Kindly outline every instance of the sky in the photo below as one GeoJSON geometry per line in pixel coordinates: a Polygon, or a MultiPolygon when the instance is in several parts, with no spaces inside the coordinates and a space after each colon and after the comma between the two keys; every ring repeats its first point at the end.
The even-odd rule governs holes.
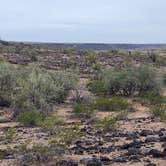
{"type": "Polygon", "coordinates": [[[166,43],[166,0],[0,0],[0,36],[2,40],[19,41],[45,42],[86,43],[166,43]]]}

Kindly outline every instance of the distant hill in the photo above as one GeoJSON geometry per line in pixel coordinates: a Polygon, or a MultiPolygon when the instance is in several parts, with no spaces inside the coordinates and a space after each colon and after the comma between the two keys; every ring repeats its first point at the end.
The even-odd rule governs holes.
{"type": "Polygon", "coordinates": [[[104,50],[119,49],[124,49],[128,50],[139,49],[161,49],[165,48],[166,50],[166,44],[106,44],[90,43],[80,43],[82,44],[78,43],[34,43],[32,44],[43,46],[41,47],[46,47],[51,49],[60,48],[67,49],[67,48],[84,49],[100,50],[104,50]]]}
{"type": "Polygon", "coordinates": [[[166,44],[117,44],[113,44],[95,43],[49,43],[31,42],[22,42],[4,41],[0,40],[0,44],[5,45],[18,45],[22,44],[27,45],[31,45],[38,46],[51,49],[55,49],[59,48],[61,49],[74,48],[80,50],[88,49],[89,50],[104,50],[119,49],[132,50],[137,49],[141,49],[145,50],[150,49],[166,49],[166,44]]]}

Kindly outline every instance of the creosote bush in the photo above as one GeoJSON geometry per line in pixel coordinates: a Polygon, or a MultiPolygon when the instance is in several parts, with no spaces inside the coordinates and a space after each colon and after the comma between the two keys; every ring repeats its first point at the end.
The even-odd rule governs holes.
{"type": "Polygon", "coordinates": [[[31,110],[33,111],[28,111],[22,112],[19,114],[17,118],[18,118],[17,120],[24,125],[24,126],[29,127],[37,126],[41,124],[43,119],[41,114],[35,110],[31,110]]]}
{"type": "Polygon", "coordinates": [[[158,76],[156,70],[150,66],[142,66],[138,67],[131,67],[125,68],[122,70],[113,69],[115,70],[106,69],[108,70],[103,70],[100,75],[100,79],[92,81],[89,85],[89,89],[93,92],[97,94],[103,93],[103,91],[107,93],[105,94],[112,95],[117,95],[128,96],[141,95],[144,93],[149,91],[153,91],[154,93],[159,94],[161,89],[161,81],[158,76]]]}
{"type": "Polygon", "coordinates": [[[93,105],[86,105],[82,103],[77,103],[73,106],[73,110],[75,114],[79,117],[84,117],[88,118],[92,116],[94,114],[94,110],[93,105]]]}
{"type": "Polygon", "coordinates": [[[153,92],[147,92],[143,94],[140,99],[142,104],[149,105],[158,105],[164,103],[166,103],[166,97],[164,96],[159,95],[153,92]]]}
{"type": "Polygon", "coordinates": [[[13,128],[9,128],[5,133],[6,139],[6,143],[10,143],[13,139],[15,134],[15,129],[13,128]]]}
{"type": "Polygon", "coordinates": [[[16,75],[15,68],[11,65],[7,63],[0,63],[0,106],[10,106],[12,102],[14,94],[14,91],[16,87],[16,75]]]}
{"type": "Polygon", "coordinates": [[[77,103],[81,103],[89,105],[93,103],[94,101],[94,95],[85,88],[80,85],[78,86],[77,86],[74,88],[75,89],[71,91],[70,98],[71,102],[77,103]]]}
{"type": "Polygon", "coordinates": [[[106,117],[101,120],[96,124],[96,128],[104,131],[113,130],[115,130],[117,127],[118,126],[117,119],[116,117],[115,117],[110,116],[106,117]]]}
{"type": "Polygon", "coordinates": [[[104,84],[104,81],[100,80],[96,80],[92,81],[87,85],[89,90],[93,93],[97,95],[102,95],[106,94],[107,90],[104,84]]]}
{"type": "Polygon", "coordinates": [[[53,117],[49,116],[45,118],[44,119],[41,125],[42,125],[42,127],[46,128],[50,128],[60,124],[63,124],[64,123],[62,119],[61,119],[57,116],[51,116],[53,117]]]}
{"type": "Polygon", "coordinates": [[[86,56],[87,54],[86,59],[87,63],[91,65],[94,64],[96,64],[97,61],[96,52],[92,50],[85,50],[84,52],[86,56]]]}
{"type": "Polygon", "coordinates": [[[56,133],[54,139],[50,140],[49,143],[50,146],[56,147],[56,148],[65,150],[68,149],[69,146],[67,145],[69,145],[74,141],[79,138],[82,134],[81,130],[78,125],[71,125],[73,126],[65,127],[60,127],[58,128],[56,133]]]}
{"type": "Polygon", "coordinates": [[[53,103],[54,104],[63,102],[69,90],[73,88],[77,80],[77,76],[69,71],[63,72],[49,72],[36,66],[31,69],[26,69],[29,70],[29,71],[23,74],[17,82],[18,84],[17,93],[16,98],[13,103],[14,103],[15,113],[19,115],[19,111],[23,112],[21,111],[37,110],[44,114],[48,114],[46,113],[52,110],[53,103]]]}
{"type": "Polygon", "coordinates": [[[164,84],[166,85],[166,74],[163,75],[164,84]]]}
{"type": "Polygon", "coordinates": [[[157,105],[152,107],[152,111],[154,115],[155,116],[160,118],[160,120],[166,122],[166,106],[164,105],[157,105]]]}
{"type": "Polygon", "coordinates": [[[47,112],[51,111],[53,107],[52,106],[56,103],[60,103],[64,101],[70,89],[74,88],[75,85],[78,79],[76,71],[75,73],[70,70],[53,72],[45,70],[46,69],[41,68],[37,65],[31,65],[27,67],[14,67],[13,65],[6,63],[0,63],[0,106],[10,106],[15,110],[14,117],[17,117],[20,113],[27,114],[27,112],[32,110],[40,112],[42,116],[47,114],[47,112]]]}
{"type": "Polygon", "coordinates": [[[95,108],[102,111],[118,111],[127,110],[129,108],[130,104],[124,99],[120,97],[114,97],[110,98],[102,97],[103,98],[98,98],[95,103],[95,108]]]}

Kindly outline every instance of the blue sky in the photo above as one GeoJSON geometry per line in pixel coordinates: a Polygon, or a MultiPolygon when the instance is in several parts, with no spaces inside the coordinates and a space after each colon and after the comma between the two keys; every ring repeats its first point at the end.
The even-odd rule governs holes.
{"type": "Polygon", "coordinates": [[[92,43],[90,42],[101,43],[166,43],[166,0],[0,0],[0,35],[2,39],[6,40],[29,41],[56,42],[79,42],[83,43],[85,42],[92,43]]]}

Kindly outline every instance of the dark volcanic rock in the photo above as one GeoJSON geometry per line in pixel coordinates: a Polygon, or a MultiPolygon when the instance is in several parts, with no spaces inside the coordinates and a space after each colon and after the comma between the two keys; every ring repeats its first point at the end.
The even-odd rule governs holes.
{"type": "Polygon", "coordinates": [[[160,136],[160,141],[162,142],[166,142],[166,135],[162,135],[164,136],[160,136]]]}
{"type": "Polygon", "coordinates": [[[149,155],[151,155],[155,158],[160,158],[165,156],[166,155],[162,152],[155,149],[153,149],[149,151],[149,155]]]}
{"type": "Polygon", "coordinates": [[[154,137],[149,137],[145,139],[145,141],[146,143],[151,142],[160,142],[160,138],[154,137]]]}
{"type": "Polygon", "coordinates": [[[74,147],[68,150],[70,151],[70,152],[74,154],[81,155],[83,154],[85,149],[83,149],[80,147],[74,147]]]}
{"type": "Polygon", "coordinates": [[[144,166],[157,166],[157,165],[153,163],[149,163],[144,166]]]}
{"type": "Polygon", "coordinates": [[[124,163],[128,162],[128,156],[124,155],[120,155],[122,156],[119,156],[113,159],[112,162],[115,162],[124,163]]]}
{"type": "Polygon", "coordinates": [[[111,146],[107,147],[101,147],[99,148],[99,152],[102,153],[107,154],[112,152],[116,150],[118,148],[115,146],[111,146]]]}
{"type": "Polygon", "coordinates": [[[140,149],[139,148],[131,147],[132,148],[128,148],[128,150],[127,154],[130,155],[134,155],[141,154],[140,149]]]}
{"type": "Polygon", "coordinates": [[[132,156],[128,159],[131,161],[137,162],[141,162],[140,157],[141,156],[135,155],[132,156]]]}
{"type": "Polygon", "coordinates": [[[63,160],[57,163],[56,165],[62,166],[60,165],[65,166],[78,166],[78,162],[74,160],[70,159],[71,160],[63,160]]]}
{"type": "Polygon", "coordinates": [[[128,144],[125,144],[121,146],[121,149],[127,149],[132,147],[139,148],[140,148],[143,142],[142,141],[134,140],[132,140],[134,141],[128,144]]]}
{"type": "Polygon", "coordinates": [[[111,160],[109,158],[105,156],[101,156],[100,159],[102,163],[102,164],[106,165],[110,165],[111,160]]]}
{"type": "Polygon", "coordinates": [[[94,157],[92,158],[84,158],[80,161],[82,164],[86,164],[88,166],[102,166],[102,164],[101,160],[94,157]]]}
{"type": "Polygon", "coordinates": [[[153,130],[143,130],[140,132],[140,136],[145,136],[145,137],[149,135],[154,135],[154,134],[153,130]]]}
{"type": "Polygon", "coordinates": [[[12,151],[0,150],[0,157],[6,159],[14,159],[14,152],[12,151]]]}

